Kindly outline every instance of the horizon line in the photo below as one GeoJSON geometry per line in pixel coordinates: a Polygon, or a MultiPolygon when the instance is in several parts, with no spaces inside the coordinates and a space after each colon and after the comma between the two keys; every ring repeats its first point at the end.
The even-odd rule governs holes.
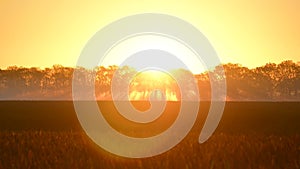
{"type": "MultiPolygon", "coordinates": [[[[86,68],[82,66],[77,65],[75,66],[67,66],[60,64],[54,64],[51,66],[29,66],[19,65],[13,64],[15,65],[10,65],[5,67],[1,66],[0,65],[0,70],[7,70],[12,67],[23,68],[27,69],[34,68],[42,70],[49,69],[50,69],[56,66],[60,66],[66,68],[83,68],[89,70],[93,70],[100,67],[108,68],[111,67],[119,67],[121,66],[115,65],[102,65],[96,66],[92,69],[86,68]]],[[[288,59],[289,60],[284,60],[278,63],[272,62],[268,62],[262,65],[253,67],[244,66],[243,64],[239,63],[234,63],[230,62],[224,63],[220,63],[220,64],[213,67],[212,68],[214,68],[220,65],[222,65],[222,66],[231,64],[240,66],[241,67],[245,67],[249,69],[254,69],[265,66],[265,65],[270,64],[274,64],[278,65],[284,62],[291,61],[291,62],[297,64],[295,65],[300,65],[300,60],[298,61],[296,61],[288,59]]],[[[176,70],[181,69],[188,70],[184,68],[175,68],[170,70],[176,70]]],[[[135,68],[129,65],[126,65],[120,67],[126,67],[127,66],[131,68],[135,69],[135,68]]],[[[211,68],[209,68],[208,69],[202,72],[203,73],[207,71],[207,70],[211,70],[211,68]]]]}

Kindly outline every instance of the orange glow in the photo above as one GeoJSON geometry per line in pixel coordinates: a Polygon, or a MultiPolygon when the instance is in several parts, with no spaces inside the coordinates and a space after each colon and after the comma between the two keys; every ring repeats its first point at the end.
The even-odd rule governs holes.
{"type": "Polygon", "coordinates": [[[132,100],[148,100],[149,98],[155,100],[163,100],[165,99],[169,101],[178,101],[180,97],[178,93],[178,87],[175,80],[169,75],[163,72],[154,70],[150,70],[139,73],[132,80],[129,89],[129,99],[132,100]]]}
{"type": "Polygon", "coordinates": [[[215,48],[223,63],[239,63],[250,68],[263,65],[268,62],[279,63],[284,60],[288,60],[299,61],[300,55],[299,45],[300,43],[300,1],[241,1],[237,0],[221,1],[205,1],[191,0],[187,1],[157,0],[137,0],[85,1],[36,1],[32,0],[20,1],[8,1],[0,1],[0,21],[1,25],[0,34],[0,58],[1,56],[0,68],[5,68],[12,65],[29,67],[33,66],[40,67],[50,67],[55,64],[60,64],[64,66],[75,66],[78,56],[88,40],[100,29],[112,22],[123,17],[140,13],[152,13],[150,12],[169,14],[183,19],[192,24],[200,30],[205,35],[215,48]]]}

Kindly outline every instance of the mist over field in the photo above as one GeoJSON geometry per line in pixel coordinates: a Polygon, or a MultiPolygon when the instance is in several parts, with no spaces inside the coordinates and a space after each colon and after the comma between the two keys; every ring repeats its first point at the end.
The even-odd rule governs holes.
{"type": "MultiPolygon", "coordinates": [[[[133,74],[137,73],[135,69],[128,66],[120,67],[115,66],[103,67],[97,67],[92,70],[85,69],[81,67],[76,68],[64,67],[60,65],[55,65],[51,68],[40,69],[38,68],[27,68],[12,66],[4,70],[0,70],[0,100],[72,100],[72,83],[74,69],[78,73],[80,73],[74,81],[80,86],[83,100],[92,95],[97,100],[112,100],[111,90],[112,80],[114,73],[120,74],[121,80],[129,82],[131,86],[124,86],[124,83],[116,82],[120,90],[115,97],[124,100],[128,94],[129,100],[148,100],[150,96],[156,100],[160,100],[165,99],[171,101],[177,101],[181,99],[180,95],[185,95],[192,100],[196,93],[193,93],[193,89],[186,85],[188,93],[181,93],[176,85],[176,81],[166,75],[160,79],[154,78],[148,75],[135,76],[135,79],[128,78],[133,74]],[[94,85],[95,93],[85,90],[94,85]],[[157,93],[152,93],[153,88],[162,91],[157,93]],[[129,93],[126,93],[126,87],[129,87],[129,93]]],[[[269,63],[263,66],[251,69],[238,64],[228,64],[222,65],[225,71],[225,77],[221,77],[218,72],[222,69],[218,66],[211,70],[200,74],[193,75],[187,70],[181,69],[173,70],[180,80],[188,84],[196,83],[199,89],[200,101],[211,100],[211,82],[217,83],[222,79],[226,78],[227,86],[227,92],[226,101],[300,101],[300,64],[289,61],[285,61],[279,64],[269,63]],[[194,76],[195,81],[189,81],[189,76],[194,76]]]]}

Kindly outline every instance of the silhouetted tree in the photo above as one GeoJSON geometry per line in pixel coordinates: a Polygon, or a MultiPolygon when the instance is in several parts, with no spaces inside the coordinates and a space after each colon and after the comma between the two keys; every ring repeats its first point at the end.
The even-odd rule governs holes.
{"type": "Polygon", "coordinates": [[[141,93],[144,92],[145,98],[152,88],[159,88],[164,92],[175,92],[178,100],[183,93],[188,98],[193,98],[196,94],[192,84],[197,82],[201,100],[209,100],[211,96],[211,82],[217,84],[226,78],[227,86],[227,96],[228,100],[300,100],[300,62],[296,63],[289,61],[285,61],[279,64],[269,63],[263,66],[252,69],[236,64],[231,63],[217,66],[212,71],[208,71],[197,75],[192,75],[189,71],[182,69],[172,71],[179,82],[184,83],[185,90],[182,94],[179,90],[175,80],[155,81],[148,81],[144,78],[136,77],[135,81],[131,80],[137,72],[133,68],[126,66],[122,67],[114,66],[105,67],[101,66],[91,70],[80,67],[73,68],[56,65],[50,68],[40,69],[35,67],[29,68],[11,66],[4,70],[0,69],[0,99],[24,99],[28,98],[35,99],[41,98],[42,99],[72,99],[72,80],[80,87],[80,91],[82,95],[93,95],[92,91],[85,90],[86,88],[95,87],[95,96],[99,99],[111,99],[111,90],[113,76],[117,77],[115,83],[117,90],[117,98],[122,99],[128,96],[125,89],[128,87],[141,93]],[[225,76],[222,76],[222,68],[224,68],[225,76]],[[76,71],[77,76],[74,78],[74,71],[76,71]]]}

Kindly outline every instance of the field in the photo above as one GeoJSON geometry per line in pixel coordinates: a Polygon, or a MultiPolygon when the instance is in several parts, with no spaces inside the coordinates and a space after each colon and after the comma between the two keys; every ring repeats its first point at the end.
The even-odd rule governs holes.
{"type": "MultiPolygon", "coordinates": [[[[51,102],[17,101],[2,101],[0,104],[0,169],[17,168],[154,168],[210,168],[288,168],[295,169],[300,168],[300,106],[299,102],[227,102],[222,119],[216,131],[208,141],[202,144],[198,144],[198,137],[210,105],[208,102],[201,102],[199,115],[194,126],[191,131],[182,142],[169,151],[160,155],[154,157],[139,159],[132,159],[116,156],[103,150],[93,143],[85,134],[81,128],[75,114],[72,102],[64,101],[51,102]]],[[[99,105],[111,111],[111,102],[100,102],[99,105]]],[[[171,107],[176,107],[176,103],[170,103],[171,107]]],[[[106,117],[111,120],[108,113],[106,117]]],[[[130,123],[127,128],[130,128],[130,123]]]]}

